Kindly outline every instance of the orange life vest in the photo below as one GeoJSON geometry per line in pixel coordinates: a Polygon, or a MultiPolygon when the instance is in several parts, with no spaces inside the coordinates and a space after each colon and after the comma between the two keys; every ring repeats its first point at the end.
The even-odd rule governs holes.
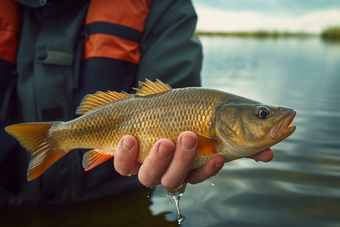
{"type": "Polygon", "coordinates": [[[11,0],[1,0],[0,3],[0,59],[4,60],[11,63],[16,63],[16,57],[18,46],[18,40],[20,25],[20,15],[19,4],[11,0]]]}
{"type": "Polygon", "coordinates": [[[128,0],[121,1],[103,0],[98,1],[94,0],[90,3],[85,24],[85,28],[88,32],[88,38],[85,42],[85,48],[84,50],[83,59],[87,59],[93,57],[104,57],[118,59],[134,63],[139,63],[140,54],[139,49],[139,43],[144,27],[144,23],[149,11],[149,8],[152,0],[140,0],[142,1],[128,0]]]}
{"type": "MultiPolygon", "coordinates": [[[[147,17],[152,0],[126,0],[122,1],[106,0],[92,0],[89,5],[83,30],[81,39],[79,39],[73,54],[74,82],[74,89],[77,89],[74,100],[77,105],[84,94],[89,93],[87,84],[95,85],[89,81],[93,80],[93,71],[104,66],[111,65],[111,61],[107,61],[103,64],[102,58],[107,59],[114,59],[113,63],[120,66],[113,69],[117,72],[113,72],[108,68],[105,73],[109,78],[111,74],[125,75],[126,88],[131,88],[135,83],[135,77],[140,59],[140,43],[144,28],[145,21],[147,17]],[[86,85],[82,87],[79,86],[79,76],[86,85]]],[[[13,77],[10,72],[15,71],[15,67],[20,29],[20,5],[12,0],[0,0],[0,68],[3,73],[0,77],[0,83],[5,87],[1,89],[0,94],[1,107],[0,120],[4,119],[8,112],[7,108],[10,95],[13,91],[16,82],[11,81],[13,77]],[[7,70],[2,70],[5,63],[7,70]]],[[[99,85],[98,90],[102,88],[99,85]]]]}
{"type": "MultiPolygon", "coordinates": [[[[92,0],[89,7],[85,23],[88,36],[84,48],[83,59],[87,59],[93,57],[101,57],[112,58],[134,63],[139,63],[140,54],[139,51],[139,43],[144,27],[144,23],[149,11],[152,0],[142,0],[138,1],[130,0],[119,1],[105,0],[92,0]]],[[[16,56],[18,45],[18,40],[20,25],[20,9],[19,4],[11,0],[0,0],[0,29],[1,33],[0,38],[0,59],[16,64],[16,56]]]]}

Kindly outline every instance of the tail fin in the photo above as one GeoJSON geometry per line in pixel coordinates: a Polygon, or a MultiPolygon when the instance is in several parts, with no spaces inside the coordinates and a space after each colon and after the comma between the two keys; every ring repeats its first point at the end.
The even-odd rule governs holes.
{"type": "Polygon", "coordinates": [[[68,152],[51,147],[49,136],[49,130],[54,124],[58,124],[61,122],[47,122],[45,123],[29,123],[17,124],[9,126],[5,128],[6,132],[16,138],[20,144],[30,152],[31,158],[28,169],[27,176],[28,181],[32,180],[38,177],[48,168],[55,162],[68,152]]]}

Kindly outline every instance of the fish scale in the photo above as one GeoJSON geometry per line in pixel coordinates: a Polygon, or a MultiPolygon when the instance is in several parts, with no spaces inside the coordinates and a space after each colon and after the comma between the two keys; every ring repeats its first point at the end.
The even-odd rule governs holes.
{"type": "Polygon", "coordinates": [[[287,108],[268,106],[252,100],[217,90],[202,88],[186,88],[174,89],[158,80],[154,82],[148,81],[141,83],[136,94],[132,95],[122,92],[122,93],[107,91],[85,96],[77,110],[77,114],[83,115],[75,119],[67,122],[26,123],[13,125],[6,127],[6,131],[15,137],[31,154],[31,159],[27,175],[29,181],[41,175],[47,168],[64,155],[74,149],[94,149],[84,154],[83,163],[85,170],[89,170],[109,159],[113,156],[120,139],[125,135],[131,135],[137,138],[139,145],[137,161],[142,163],[148,155],[154,144],[161,138],[167,138],[176,143],[178,136],[185,131],[193,131],[198,137],[198,152],[190,168],[197,168],[204,165],[210,158],[216,155],[223,155],[226,162],[254,154],[277,143],[286,138],[294,132],[296,126],[290,126],[296,112],[287,108]],[[269,113],[259,112],[255,111],[266,111],[269,113]]]}
{"type": "Polygon", "coordinates": [[[62,143],[62,147],[66,150],[81,148],[96,148],[99,150],[107,150],[107,148],[114,151],[120,139],[127,134],[135,136],[139,141],[140,149],[138,161],[143,162],[156,141],[161,138],[168,138],[175,142],[180,133],[184,131],[192,131],[199,135],[208,137],[215,135],[211,132],[213,113],[210,108],[207,108],[207,104],[214,105],[217,99],[209,95],[209,90],[177,89],[165,93],[156,95],[151,98],[132,98],[111,103],[72,121],[66,122],[52,133],[54,139],[62,143]],[[81,141],[79,144],[73,141],[81,141]],[[206,117],[196,117],[204,115],[206,117]],[[197,99],[198,96],[203,98],[197,99]],[[72,129],[75,129],[74,133],[72,129]],[[205,125],[205,127],[200,126],[205,125]]]}

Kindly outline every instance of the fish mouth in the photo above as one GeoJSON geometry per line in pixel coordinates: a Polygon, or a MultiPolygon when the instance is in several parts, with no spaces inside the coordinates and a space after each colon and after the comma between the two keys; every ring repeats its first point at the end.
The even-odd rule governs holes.
{"type": "Polygon", "coordinates": [[[269,133],[272,139],[278,140],[282,140],[286,138],[292,134],[295,131],[296,127],[291,125],[296,115],[296,111],[291,111],[289,115],[284,118],[277,123],[272,126],[269,133]]]}

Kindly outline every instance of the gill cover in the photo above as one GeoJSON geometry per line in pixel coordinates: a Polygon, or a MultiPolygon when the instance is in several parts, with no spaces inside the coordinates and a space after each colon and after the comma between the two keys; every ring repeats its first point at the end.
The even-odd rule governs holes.
{"type": "Polygon", "coordinates": [[[228,150],[233,153],[233,155],[240,157],[244,157],[252,155],[277,143],[288,137],[293,132],[293,128],[288,130],[295,115],[295,112],[291,109],[260,104],[255,101],[246,100],[248,101],[245,103],[229,103],[222,106],[217,113],[217,132],[226,145],[224,150],[228,150]],[[280,136],[270,136],[278,131],[280,136]],[[281,130],[272,130],[278,128],[281,130]]]}

